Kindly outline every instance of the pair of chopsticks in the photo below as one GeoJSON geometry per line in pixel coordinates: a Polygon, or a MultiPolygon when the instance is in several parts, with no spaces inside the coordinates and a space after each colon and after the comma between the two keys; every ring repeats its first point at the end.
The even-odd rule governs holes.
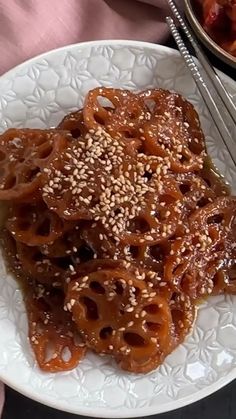
{"type": "Polygon", "coordinates": [[[236,107],[218,75],[204,54],[193,33],[182,17],[174,1],[175,0],[167,0],[168,3],[173,14],[192,46],[201,65],[208,77],[219,99],[225,108],[232,123],[233,129],[233,134],[228,128],[212,95],[201,71],[196,62],[192,57],[181,36],[173,20],[170,16],[166,17],[166,21],[178,47],[179,51],[185,62],[194,80],[214,122],[223,141],[236,167],[236,138],[233,138],[236,126],[236,107]]]}

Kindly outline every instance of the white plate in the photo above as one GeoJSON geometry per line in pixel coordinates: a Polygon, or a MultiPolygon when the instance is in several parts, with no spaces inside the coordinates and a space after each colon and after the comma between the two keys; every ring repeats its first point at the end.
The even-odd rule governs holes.
{"type": "MultiPolygon", "coordinates": [[[[3,261],[0,257],[0,378],[13,388],[33,399],[59,409],[79,414],[100,417],[134,417],[155,414],[178,408],[198,400],[212,393],[232,380],[236,377],[236,296],[221,296],[213,298],[201,305],[193,331],[183,344],[170,355],[159,369],[147,375],[132,375],[121,371],[108,359],[89,354],[76,369],[70,372],[51,374],[42,373],[36,365],[27,337],[27,322],[21,293],[15,281],[6,273],[3,261]]],[[[178,91],[188,98],[198,108],[207,139],[209,152],[232,185],[236,178],[236,174],[227,154],[223,149],[206,109],[178,53],[166,47],[133,41],[100,41],[70,46],[37,57],[17,67],[0,78],[0,129],[4,130],[8,127],[46,127],[55,126],[65,113],[82,106],[84,97],[88,90],[98,85],[111,86],[132,89],[143,89],[151,87],[161,87],[178,91]]],[[[222,74],[223,80],[236,99],[236,83],[222,74]]]]}

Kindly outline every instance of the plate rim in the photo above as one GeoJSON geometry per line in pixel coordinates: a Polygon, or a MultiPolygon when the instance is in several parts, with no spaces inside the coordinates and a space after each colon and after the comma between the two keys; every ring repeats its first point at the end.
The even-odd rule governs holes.
{"type": "MultiPolygon", "coordinates": [[[[42,404],[58,410],[74,414],[102,418],[124,418],[143,417],[156,414],[166,413],[194,403],[214,393],[236,379],[236,365],[228,374],[221,377],[218,381],[207,386],[201,389],[192,395],[188,395],[178,400],[171,400],[162,406],[154,405],[146,407],[125,409],[125,407],[116,414],[116,410],[100,406],[98,412],[95,407],[83,406],[79,405],[77,410],[64,405],[64,402],[60,403],[60,399],[53,402],[51,398],[45,398],[45,395],[41,396],[37,390],[33,389],[24,388],[24,384],[20,388],[12,382],[12,379],[8,379],[4,372],[0,371],[0,378],[3,382],[14,390],[31,399],[42,404]]],[[[100,40],[77,43],[67,45],[47,51],[28,59],[4,73],[0,77],[0,81],[11,78],[14,73],[20,70],[26,65],[30,65],[33,63],[45,58],[51,54],[81,48],[100,46],[118,45],[122,46],[144,48],[152,49],[157,52],[165,52],[174,57],[181,57],[179,51],[163,45],[148,42],[132,40],[116,39],[108,40],[100,40]]],[[[222,76],[223,80],[233,85],[235,83],[233,79],[224,73],[217,69],[218,74],[222,76]]]]}
{"type": "MultiPolygon", "coordinates": [[[[163,51],[172,54],[177,57],[182,57],[177,49],[173,48],[157,43],[142,41],[133,40],[125,39],[102,39],[100,40],[88,41],[69,44],[61,47],[52,49],[50,50],[36,55],[31,58],[25,60],[19,64],[8,70],[4,73],[0,75],[0,82],[4,77],[8,78],[13,72],[20,70],[25,65],[44,58],[48,55],[52,53],[62,52],[68,49],[75,49],[79,47],[100,46],[119,45],[124,46],[143,47],[150,48],[163,51]]],[[[218,74],[220,75],[230,83],[236,83],[233,79],[222,71],[215,67],[214,67],[218,74]]],[[[199,63],[198,59],[196,57],[192,56],[195,61],[199,63]]]]}
{"type": "Polygon", "coordinates": [[[51,399],[47,399],[43,396],[37,398],[36,390],[32,395],[28,390],[19,390],[16,386],[5,380],[0,376],[1,381],[15,391],[28,398],[41,404],[60,411],[83,416],[88,417],[110,419],[110,418],[118,419],[148,417],[146,416],[157,415],[170,412],[187,406],[197,402],[213,394],[227,385],[236,379],[236,366],[231,371],[231,372],[216,382],[200,390],[192,396],[191,395],[186,396],[180,400],[171,401],[164,404],[165,408],[156,408],[156,405],[152,406],[131,409],[123,408],[122,413],[116,414],[113,409],[102,407],[95,413],[95,406],[91,412],[91,407],[84,407],[78,406],[81,410],[76,411],[72,408],[63,406],[60,406],[60,400],[52,403],[51,399]]]}

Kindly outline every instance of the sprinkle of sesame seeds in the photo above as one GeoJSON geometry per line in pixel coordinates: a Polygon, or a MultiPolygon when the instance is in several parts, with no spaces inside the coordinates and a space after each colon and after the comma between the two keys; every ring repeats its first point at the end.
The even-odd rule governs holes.
{"type": "MultiPolygon", "coordinates": [[[[186,226],[181,218],[181,214],[185,208],[184,196],[170,206],[165,202],[159,202],[159,194],[166,194],[166,180],[171,170],[173,159],[180,159],[187,156],[189,165],[195,161],[202,162],[202,155],[190,160],[185,152],[187,149],[176,132],[166,133],[160,121],[158,141],[166,157],[147,156],[143,153],[137,152],[137,163],[128,155],[126,142],[119,134],[114,138],[101,127],[89,131],[85,136],[86,142],[82,136],[69,146],[64,156],[65,160],[63,170],[58,170],[51,167],[44,170],[47,183],[43,188],[43,196],[45,200],[56,197],[60,205],[64,193],[70,197],[67,208],[64,212],[65,219],[75,215],[76,210],[88,212],[92,223],[92,229],[98,225],[102,227],[99,239],[103,242],[93,258],[101,257],[111,259],[110,249],[107,250],[106,242],[114,242],[128,243],[127,236],[135,238],[138,249],[138,257],[134,256],[131,244],[115,251],[114,260],[125,258],[121,265],[127,269],[131,267],[130,260],[136,266],[136,259],[141,266],[140,255],[143,251],[144,266],[146,270],[146,258],[152,257],[152,261],[156,262],[151,253],[149,240],[156,243],[172,235],[174,241],[175,226],[182,226],[186,234],[190,234],[190,230],[186,226]],[[152,218],[155,227],[144,233],[136,226],[136,222],[148,209],[148,217],[152,218]],[[169,218],[173,213],[176,220],[173,225],[169,218]],[[147,196],[150,200],[147,206],[147,196]]],[[[156,286],[156,281],[160,281],[160,288],[168,284],[162,281],[162,274],[158,264],[157,272],[151,271],[144,273],[136,268],[134,281],[124,281],[128,295],[128,304],[123,311],[131,313],[138,304],[139,296],[134,286],[136,280],[148,280],[147,289],[141,290],[142,298],[150,303],[157,293],[150,289],[156,286]]],[[[211,237],[201,233],[196,249],[198,253],[208,248],[212,242],[211,237]]],[[[71,277],[77,273],[75,269],[78,260],[73,253],[77,253],[77,247],[73,245],[72,249],[67,249],[66,254],[71,255],[72,263],[69,267],[71,277]]],[[[80,291],[87,287],[89,277],[87,276],[72,284],[72,291],[80,291]]],[[[177,121],[176,124],[183,135],[188,132],[189,123],[177,121]]],[[[175,256],[185,252],[186,248],[194,251],[187,245],[176,252],[174,244],[169,254],[175,256]]],[[[201,289],[202,293],[211,293],[214,285],[207,281],[201,289]]],[[[139,121],[147,122],[152,116],[152,112],[139,115],[139,121]]],[[[64,311],[70,311],[76,301],[73,297],[64,307],[64,311]]],[[[141,139],[146,140],[146,129],[139,128],[138,137],[142,134],[141,139]]],[[[173,118],[172,110],[164,113],[165,126],[167,118],[173,118]]],[[[196,261],[196,266],[199,270],[199,277],[203,277],[201,262],[196,261]]],[[[150,129],[148,133],[151,138],[155,138],[155,131],[150,123],[150,129]]],[[[136,313],[130,317],[145,317],[146,311],[142,310],[140,314],[136,313]]],[[[205,186],[199,183],[198,189],[204,197],[205,186]]],[[[185,300],[181,294],[180,299],[171,300],[170,304],[185,300]]],[[[191,202],[198,208],[199,196],[191,202]]],[[[182,257],[175,257],[176,264],[181,263],[182,257]]],[[[124,346],[119,350],[126,352],[131,349],[124,346]]],[[[110,291],[107,296],[114,297],[116,292],[110,291]]],[[[127,119],[126,123],[131,127],[135,124],[127,119]]],[[[135,323],[131,320],[126,326],[130,327],[135,323]]],[[[45,259],[43,263],[47,266],[51,263],[45,259]]],[[[42,267],[42,262],[36,262],[38,268],[42,267]]],[[[204,254],[204,264],[209,260],[204,254]]],[[[156,343],[157,339],[152,336],[151,341],[156,343]]],[[[112,127],[111,122],[107,127],[109,131],[112,127]]],[[[52,210],[57,210],[57,202],[52,210]]],[[[118,331],[125,331],[125,328],[119,328],[118,331]]],[[[70,283],[70,278],[66,278],[66,282],[70,283]]],[[[109,345],[109,349],[113,350],[113,345],[109,345]]],[[[181,112],[181,108],[175,108],[181,112]]],[[[113,330],[112,335],[117,331],[113,330]]],[[[123,110],[123,120],[125,114],[123,110]]]]}

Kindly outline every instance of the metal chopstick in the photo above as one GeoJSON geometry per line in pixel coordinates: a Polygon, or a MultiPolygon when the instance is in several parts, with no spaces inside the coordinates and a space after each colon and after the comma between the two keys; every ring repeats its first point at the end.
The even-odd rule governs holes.
{"type": "Polygon", "coordinates": [[[196,53],[198,59],[211,81],[217,91],[234,123],[236,124],[236,106],[232,100],[229,94],[225,88],[220,78],[212,66],[202,50],[195,37],[193,33],[184,20],[180,14],[176,4],[175,4],[174,0],[167,0],[168,3],[173,14],[178,21],[183,31],[193,47],[196,53]]]}
{"type": "Polygon", "coordinates": [[[185,45],[172,18],[167,16],[166,21],[168,25],[175,40],[179,50],[186,64],[192,75],[207,107],[212,117],[224,143],[235,165],[236,165],[236,148],[229,131],[220,113],[218,108],[215,103],[209,90],[197,66],[185,45]]]}

